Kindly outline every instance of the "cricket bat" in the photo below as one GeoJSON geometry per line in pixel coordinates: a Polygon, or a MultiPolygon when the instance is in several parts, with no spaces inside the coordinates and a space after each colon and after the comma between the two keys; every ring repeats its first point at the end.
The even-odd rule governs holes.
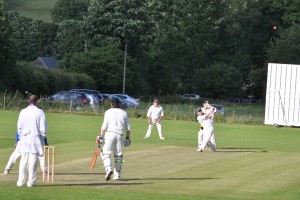
{"type": "Polygon", "coordinates": [[[90,165],[90,170],[94,170],[93,169],[96,163],[97,159],[99,155],[100,149],[100,144],[98,144],[96,149],[93,155],[90,165]]]}

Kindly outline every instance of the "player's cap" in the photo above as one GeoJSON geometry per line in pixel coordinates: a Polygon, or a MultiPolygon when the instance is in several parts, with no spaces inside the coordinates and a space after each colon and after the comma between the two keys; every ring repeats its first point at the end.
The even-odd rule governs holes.
{"type": "Polygon", "coordinates": [[[209,103],[209,101],[207,100],[205,100],[204,103],[205,104],[209,103]]]}
{"type": "Polygon", "coordinates": [[[203,112],[201,108],[200,107],[196,109],[196,112],[203,112]]]}
{"type": "Polygon", "coordinates": [[[118,104],[120,103],[118,98],[116,97],[111,97],[110,100],[111,103],[118,104]]]}
{"type": "Polygon", "coordinates": [[[154,100],[155,103],[159,103],[159,101],[156,97],[154,100]]]}

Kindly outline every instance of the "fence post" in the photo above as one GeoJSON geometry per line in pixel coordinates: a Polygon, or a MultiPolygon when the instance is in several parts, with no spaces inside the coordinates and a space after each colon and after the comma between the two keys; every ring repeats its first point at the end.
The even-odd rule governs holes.
{"type": "Polygon", "coordinates": [[[235,110],[233,110],[233,125],[235,122],[235,110]]]}
{"type": "Polygon", "coordinates": [[[73,101],[71,99],[70,106],[70,110],[69,108],[71,114],[72,110],[72,107],[73,101]]]}
{"type": "Polygon", "coordinates": [[[6,110],[6,96],[7,90],[5,90],[3,100],[4,100],[3,105],[3,109],[6,110]]]}
{"type": "Polygon", "coordinates": [[[3,109],[6,110],[6,95],[4,95],[3,100],[4,101],[3,104],[3,109]]]}
{"type": "Polygon", "coordinates": [[[196,108],[194,108],[193,111],[193,116],[192,121],[196,120],[195,119],[196,113],[196,108]]]}

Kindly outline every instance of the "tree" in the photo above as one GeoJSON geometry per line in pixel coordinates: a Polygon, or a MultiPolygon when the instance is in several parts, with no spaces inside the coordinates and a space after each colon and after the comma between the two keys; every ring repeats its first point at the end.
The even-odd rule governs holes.
{"type": "MultiPolygon", "coordinates": [[[[43,23],[39,32],[36,38],[36,42],[38,43],[38,51],[36,52],[36,56],[53,56],[56,48],[55,47],[55,40],[57,32],[58,27],[56,24],[50,23],[43,23]]],[[[36,58],[37,57],[33,58],[36,59],[36,58]]]]}
{"type": "Polygon", "coordinates": [[[296,64],[300,64],[300,24],[296,24],[284,31],[280,34],[278,39],[275,40],[275,42],[270,42],[270,46],[267,50],[268,58],[268,62],[277,63],[296,64]]]}
{"type": "Polygon", "coordinates": [[[57,25],[49,23],[45,23],[40,20],[34,20],[21,16],[15,12],[10,12],[6,15],[8,15],[8,19],[13,31],[12,36],[15,40],[20,53],[19,60],[31,61],[35,60],[38,56],[52,56],[54,48],[54,40],[56,35],[57,25]]]}
{"type": "Polygon", "coordinates": [[[235,68],[227,64],[223,63],[214,63],[209,65],[203,69],[198,71],[194,76],[193,80],[195,84],[196,90],[203,96],[210,98],[224,98],[240,96],[241,95],[242,79],[241,73],[235,68]]]}
{"type": "Polygon", "coordinates": [[[133,55],[137,55],[135,50],[142,46],[143,47],[147,43],[149,38],[147,37],[151,28],[152,23],[149,19],[148,12],[148,2],[145,0],[132,0],[128,1],[120,0],[100,0],[98,1],[92,1],[89,9],[88,14],[84,21],[85,33],[88,39],[89,45],[92,47],[96,47],[103,46],[109,44],[115,45],[123,48],[124,44],[128,44],[130,49],[129,52],[133,55]]]}
{"type": "Polygon", "coordinates": [[[273,25],[277,25],[278,29],[283,29],[288,28],[294,24],[296,24],[300,22],[300,14],[299,10],[300,6],[300,1],[296,0],[282,1],[284,0],[259,0],[263,14],[270,18],[272,21],[273,25]]]}
{"type": "Polygon", "coordinates": [[[150,52],[148,54],[149,59],[148,69],[149,77],[148,81],[153,87],[154,91],[169,94],[174,94],[184,92],[195,92],[192,79],[195,72],[214,61],[214,55],[218,46],[218,29],[223,9],[223,5],[222,1],[196,0],[189,1],[179,0],[174,1],[155,1],[154,10],[158,11],[153,16],[158,19],[158,27],[155,33],[156,34],[155,41],[151,46],[150,52]],[[157,89],[157,83],[162,83],[157,89]],[[153,78],[158,81],[152,81],[153,78]]]}
{"type": "Polygon", "coordinates": [[[87,47],[88,49],[96,47],[100,47],[108,45],[113,45],[124,51],[125,44],[127,44],[128,54],[137,61],[139,68],[137,71],[136,78],[137,85],[144,86],[138,88],[140,89],[145,87],[146,74],[145,63],[145,53],[149,47],[149,45],[153,40],[154,26],[154,22],[149,8],[150,4],[148,0],[100,0],[96,1],[92,1],[87,16],[84,21],[84,33],[86,37],[87,47]]]}
{"type": "Polygon", "coordinates": [[[56,57],[60,59],[70,54],[72,54],[76,52],[80,52],[84,51],[85,44],[84,37],[82,33],[82,22],[71,20],[66,20],[58,24],[58,28],[57,33],[55,39],[56,53],[55,51],[56,57]]]}
{"type": "Polygon", "coordinates": [[[251,70],[249,74],[250,87],[248,88],[249,90],[249,94],[253,95],[253,98],[256,99],[260,99],[265,97],[266,90],[267,74],[267,67],[266,66],[253,70],[251,70]]]}
{"type": "MultiPolygon", "coordinates": [[[[96,81],[97,89],[103,92],[114,93],[118,93],[122,92],[123,74],[123,69],[124,53],[113,46],[107,46],[103,47],[95,48],[89,51],[85,52],[78,52],[67,58],[63,59],[60,63],[60,65],[65,71],[70,72],[82,73],[86,74],[90,76],[96,81]]],[[[127,79],[126,84],[127,86],[126,91],[134,93],[133,89],[136,81],[132,78],[136,70],[136,65],[135,61],[128,56],[127,59],[127,79]]]]}
{"type": "Polygon", "coordinates": [[[266,63],[263,67],[253,70],[249,74],[250,86],[249,91],[256,99],[265,97],[267,74],[267,63],[277,63],[296,64],[300,64],[300,24],[295,24],[287,29],[283,31],[277,36],[278,38],[270,41],[269,46],[266,50],[268,59],[267,57],[266,63]]]}
{"type": "Polygon", "coordinates": [[[235,67],[240,70],[243,76],[243,80],[246,81],[251,68],[261,67],[264,63],[266,58],[265,49],[267,47],[268,43],[274,32],[273,27],[274,23],[258,1],[244,0],[239,1],[229,0],[226,8],[227,10],[221,25],[219,36],[220,48],[218,54],[218,59],[235,67]]]}
{"type": "Polygon", "coordinates": [[[9,22],[7,18],[8,17],[4,15],[3,10],[4,1],[0,0],[0,52],[0,90],[9,89],[10,87],[10,82],[9,78],[15,64],[17,56],[15,44],[11,36],[12,32],[12,30],[10,26],[9,27],[9,22]]]}
{"type": "Polygon", "coordinates": [[[53,9],[51,10],[52,18],[53,22],[58,23],[60,23],[66,20],[71,20],[82,21],[88,10],[90,0],[57,0],[55,4],[53,9]]]}

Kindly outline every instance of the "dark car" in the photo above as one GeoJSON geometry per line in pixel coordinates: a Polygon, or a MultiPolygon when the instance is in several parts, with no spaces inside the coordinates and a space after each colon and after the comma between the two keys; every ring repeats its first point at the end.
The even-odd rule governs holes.
{"type": "Polygon", "coordinates": [[[109,95],[108,99],[111,99],[113,97],[119,99],[120,105],[121,108],[126,109],[131,106],[128,105],[131,103],[117,96],[113,95],[109,95]]]}
{"type": "Polygon", "coordinates": [[[76,107],[76,110],[81,110],[83,106],[88,105],[90,105],[89,97],[85,94],[86,93],[74,91],[70,91],[65,94],[65,96],[64,101],[67,102],[71,102],[72,100],[72,104],[76,107]]]}
{"type": "Polygon", "coordinates": [[[230,98],[226,100],[228,101],[226,102],[231,103],[241,103],[241,99],[239,98],[230,98]]]}
{"type": "Polygon", "coordinates": [[[200,99],[200,95],[196,94],[185,94],[180,96],[182,97],[180,98],[187,100],[199,100],[200,99]]]}
{"type": "MultiPolygon", "coordinates": [[[[97,96],[98,101],[97,103],[101,105],[104,103],[105,98],[101,95],[100,96],[99,91],[86,89],[72,89],[69,91],[74,91],[81,92],[91,95],[95,96],[96,98],[97,96]]],[[[93,99],[95,100],[95,98],[93,99]]],[[[93,102],[95,103],[97,102],[93,102]]]]}
{"type": "Polygon", "coordinates": [[[81,110],[82,108],[83,107],[88,105],[89,107],[90,103],[89,98],[86,94],[82,92],[72,91],[60,91],[56,93],[52,95],[51,95],[47,98],[41,99],[41,102],[48,102],[52,104],[60,103],[71,104],[72,102],[72,106],[74,106],[76,110],[81,110]]]}

